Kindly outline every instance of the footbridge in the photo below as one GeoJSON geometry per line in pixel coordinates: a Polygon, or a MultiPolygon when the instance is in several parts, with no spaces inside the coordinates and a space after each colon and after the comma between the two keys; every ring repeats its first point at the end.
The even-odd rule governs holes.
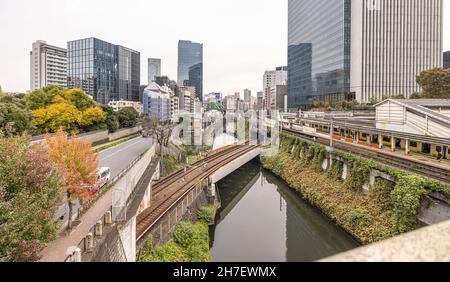
{"type": "Polygon", "coordinates": [[[136,229],[136,241],[140,244],[151,233],[153,241],[162,242],[167,241],[164,237],[171,233],[176,225],[181,221],[196,200],[207,188],[208,196],[215,197],[215,184],[248,162],[257,157],[261,154],[261,149],[259,145],[246,144],[236,144],[214,151],[205,158],[184,169],[182,169],[154,184],[152,191],[151,201],[150,206],[137,216],[136,229]]]}

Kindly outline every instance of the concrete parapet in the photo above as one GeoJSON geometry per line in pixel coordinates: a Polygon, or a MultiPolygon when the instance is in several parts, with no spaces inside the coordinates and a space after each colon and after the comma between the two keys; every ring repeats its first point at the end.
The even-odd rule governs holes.
{"type": "Polygon", "coordinates": [[[442,223],[423,228],[394,238],[334,256],[321,260],[323,262],[450,262],[450,235],[450,220],[442,223]]]}

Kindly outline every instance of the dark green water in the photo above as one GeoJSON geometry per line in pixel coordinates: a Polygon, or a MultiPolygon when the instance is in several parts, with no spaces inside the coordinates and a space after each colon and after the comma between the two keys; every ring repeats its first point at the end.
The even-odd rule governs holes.
{"type": "Polygon", "coordinates": [[[287,186],[285,182],[279,179],[271,173],[262,169],[259,164],[253,162],[248,164],[218,183],[223,207],[218,212],[216,226],[211,229],[211,253],[213,262],[294,262],[315,261],[319,259],[358,247],[358,243],[332,222],[317,209],[304,200],[287,186]]]}

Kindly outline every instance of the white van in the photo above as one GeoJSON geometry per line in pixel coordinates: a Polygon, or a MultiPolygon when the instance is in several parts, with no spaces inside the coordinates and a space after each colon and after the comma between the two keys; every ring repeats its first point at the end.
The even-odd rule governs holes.
{"type": "Polygon", "coordinates": [[[110,182],[111,178],[111,171],[109,167],[102,167],[98,169],[97,176],[97,186],[100,190],[102,188],[110,182]]]}

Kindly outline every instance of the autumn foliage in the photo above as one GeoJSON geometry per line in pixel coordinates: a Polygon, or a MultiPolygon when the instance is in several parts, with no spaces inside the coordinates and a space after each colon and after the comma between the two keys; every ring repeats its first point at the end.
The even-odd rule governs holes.
{"type": "Polygon", "coordinates": [[[60,202],[60,188],[62,184],[61,177],[58,169],[49,157],[45,148],[41,145],[29,145],[29,137],[24,135],[5,137],[0,134],[0,261],[35,261],[39,259],[39,254],[45,244],[55,238],[57,230],[57,225],[54,221],[55,211],[60,202]]]}
{"type": "Polygon", "coordinates": [[[91,143],[73,138],[69,138],[65,131],[59,130],[54,137],[46,136],[48,147],[49,156],[56,164],[63,176],[64,184],[62,187],[61,192],[67,195],[66,199],[69,205],[68,227],[72,229],[72,218],[74,201],[79,200],[85,200],[94,198],[99,188],[96,184],[97,176],[97,155],[93,152],[91,143]]]}
{"type": "Polygon", "coordinates": [[[95,186],[96,181],[97,163],[98,165],[97,156],[93,151],[91,143],[73,138],[69,138],[65,131],[59,130],[54,137],[47,136],[46,139],[48,145],[49,155],[59,168],[63,175],[65,185],[62,192],[66,192],[77,198],[83,199],[87,199],[95,196],[97,189],[95,186]]]}

